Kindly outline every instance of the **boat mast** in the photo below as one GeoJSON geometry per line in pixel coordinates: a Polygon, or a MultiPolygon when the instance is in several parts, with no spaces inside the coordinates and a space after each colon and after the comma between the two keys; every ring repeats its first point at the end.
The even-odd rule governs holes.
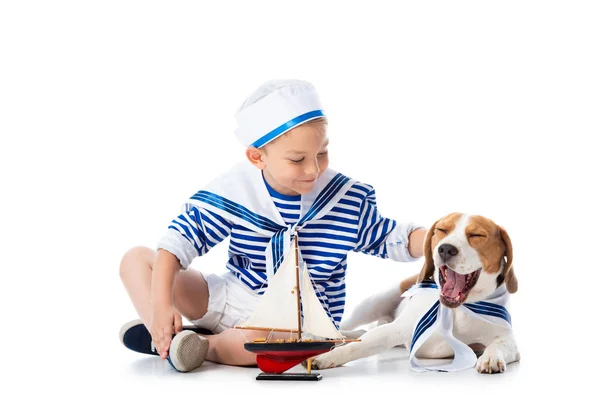
{"type": "Polygon", "coordinates": [[[302,332],[301,329],[301,308],[300,295],[299,272],[299,268],[298,245],[298,234],[297,231],[294,237],[295,246],[296,268],[296,290],[297,304],[298,326],[298,341],[300,341],[302,332]]]}

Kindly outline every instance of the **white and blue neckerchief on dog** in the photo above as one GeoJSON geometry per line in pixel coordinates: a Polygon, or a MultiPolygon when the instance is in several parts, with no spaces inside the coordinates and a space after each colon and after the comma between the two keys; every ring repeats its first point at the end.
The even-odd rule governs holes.
{"type": "MultiPolygon", "coordinates": [[[[410,348],[410,361],[411,369],[418,372],[433,371],[454,372],[474,367],[477,361],[477,357],[471,348],[454,337],[452,333],[453,327],[453,310],[445,306],[437,299],[415,326],[413,337],[410,348]],[[425,366],[419,363],[415,355],[418,350],[432,334],[439,328],[449,346],[454,350],[454,360],[448,364],[425,366]]],[[[474,303],[463,303],[459,308],[469,315],[487,322],[511,329],[511,316],[505,307],[508,302],[509,294],[504,284],[499,287],[484,301],[478,301],[474,303]]],[[[411,297],[421,292],[433,290],[438,291],[438,287],[435,281],[424,281],[415,285],[404,293],[402,297],[411,297]]]]}
{"type": "Polygon", "coordinates": [[[239,141],[247,147],[260,148],[295,127],[317,118],[325,117],[319,97],[313,85],[309,82],[298,80],[272,80],[261,85],[244,103],[236,115],[237,127],[235,134],[239,141]]]}

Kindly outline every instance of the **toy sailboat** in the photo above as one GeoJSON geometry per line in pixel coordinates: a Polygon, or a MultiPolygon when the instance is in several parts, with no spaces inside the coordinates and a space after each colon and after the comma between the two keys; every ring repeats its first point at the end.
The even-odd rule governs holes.
{"type": "Polygon", "coordinates": [[[298,263],[297,235],[293,245],[274,275],[268,282],[268,286],[261,298],[253,315],[243,325],[234,327],[240,329],[270,331],[269,337],[245,343],[245,349],[257,354],[257,365],[264,373],[259,375],[256,379],[300,379],[319,380],[322,376],[310,373],[310,358],[329,351],[338,343],[357,341],[346,339],[336,327],[318,300],[305,262],[301,272],[298,263]],[[308,374],[282,374],[287,370],[308,359],[308,374]],[[272,332],[289,332],[298,334],[296,338],[269,340],[272,332]]]}

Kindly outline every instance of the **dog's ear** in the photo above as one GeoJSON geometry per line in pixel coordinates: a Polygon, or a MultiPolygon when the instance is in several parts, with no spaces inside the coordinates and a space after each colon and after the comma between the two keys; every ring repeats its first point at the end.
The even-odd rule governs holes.
{"type": "Polygon", "coordinates": [[[518,281],[514,272],[513,263],[513,250],[511,240],[508,234],[504,228],[499,226],[500,235],[505,245],[506,250],[504,255],[506,258],[506,262],[503,273],[504,274],[504,278],[508,292],[512,294],[518,291],[518,281]]]}
{"type": "Polygon", "coordinates": [[[415,284],[417,283],[420,274],[416,274],[405,279],[400,283],[400,293],[404,293],[405,292],[415,284]]]}
{"type": "Polygon", "coordinates": [[[440,220],[437,220],[432,226],[427,233],[424,244],[424,253],[425,261],[417,280],[417,284],[429,278],[433,278],[434,269],[434,265],[433,261],[431,244],[432,238],[435,232],[435,228],[437,224],[440,220]]]}

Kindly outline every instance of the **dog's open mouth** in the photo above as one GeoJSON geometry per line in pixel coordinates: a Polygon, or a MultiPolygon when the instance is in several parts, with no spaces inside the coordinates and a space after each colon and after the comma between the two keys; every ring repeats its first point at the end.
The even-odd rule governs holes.
{"type": "Polygon", "coordinates": [[[457,307],[465,301],[470,291],[474,286],[477,281],[481,270],[479,269],[469,274],[460,274],[444,265],[439,268],[439,278],[441,289],[440,299],[443,304],[448,307],[453,308],[457,307]]]}

